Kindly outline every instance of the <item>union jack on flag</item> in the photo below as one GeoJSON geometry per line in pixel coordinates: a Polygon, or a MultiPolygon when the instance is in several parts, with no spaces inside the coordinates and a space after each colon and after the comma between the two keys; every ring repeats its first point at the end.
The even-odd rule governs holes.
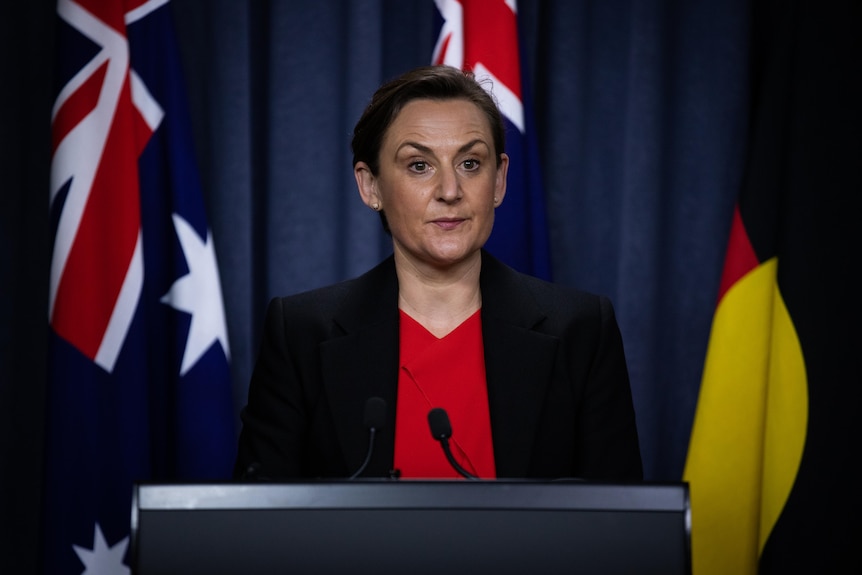
{"type": "Polygon", "coordinates": [[[507,124],[506,151],[510,158],[505,200],[496,210],[494,231],[485,246],[490,252],[518,270],[545,279],[551,279],[551,269],[546,216],[537,146],[530,109],[523,80],[518,35],[516,0],[435,0],[442,22],[432,58],[432,64],[445,64],[473,72],[479,81],[483,81],[496,100],[507,124]]]}
{"type": "Polygon", "coordinates": [[[185,89],[168,0],[59,0],[57,7],[57,92],[53,111],[50,210],[53,249],[50,274],[49,329],[50,336],[43,567],[45,573],[127,573],[132,487],[135,481],[163,481],[229,478],[235,451],[235,422],[229,371],[229,346],[216,257],[205,214],[201,184],[195,163],[185,89]]]}

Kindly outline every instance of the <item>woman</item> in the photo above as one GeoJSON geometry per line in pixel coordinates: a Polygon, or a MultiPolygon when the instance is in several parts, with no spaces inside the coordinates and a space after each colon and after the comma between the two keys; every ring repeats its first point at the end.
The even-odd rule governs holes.
{"type": "Polygon", "coordinates": [[[235,471],[236,478],[286,479],[351,476],[360,469],[369,446],[369,434],[363,420],[366,401],[374,396],[385,400],[385,412],[364,477],[443,478],[459,476],[429,431],[427,415],[432,408],[444,407],[452,424],[451,445],[457,464],[478,478],[578,478],[594,480],[633,481],[642,479],[642,466],[623,345],[612,307],[606,298],[558,286],[513,271],[482,249],[492,230],[495,209],[504,199],[509,158],[504,152],[504,123],[492,98],[472,76],[451,67],[431,66],[412,70],[379,88],[355,128],[353,142],[355,180],[363,203],[379,213],[393,243],[393,255],[359,278],[297,295],[274,299],[269,306],[261,350],[251,381],[235,471]]]}

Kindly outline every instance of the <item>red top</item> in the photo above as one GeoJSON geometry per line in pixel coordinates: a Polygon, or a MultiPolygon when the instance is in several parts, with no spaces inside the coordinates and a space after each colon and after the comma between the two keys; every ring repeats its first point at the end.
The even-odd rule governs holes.
{"type": "Polygon", "coordinates": [[[453,432],[449,442],[454,457],[465,470],[483,479],[491,479],[496,477],[487,392],[480,310],[443,338],[438,338],[401,310],[400,315],[400,364],[397,394],[394,465],[401,473],[401,478],[461,478],[448,461],[439,442],[432,437],[427,416],[431,408],[442,407],[448,414],[453,432]]]}

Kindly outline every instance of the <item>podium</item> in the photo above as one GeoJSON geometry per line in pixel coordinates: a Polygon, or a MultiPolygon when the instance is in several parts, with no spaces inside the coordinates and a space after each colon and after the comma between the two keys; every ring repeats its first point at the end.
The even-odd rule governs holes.
{"type": "Polygon", "coordinates": [[[135,484],[132,509],[132,572],[138,575],[303,573],[326,574],[404,573],[417,575],[473,573],[508,574],[632,574],[690,575],[690,504],[687,484],[601,484],[571,481],[432,481],[360,480],[306,483],[275,483],[135,484]]]}

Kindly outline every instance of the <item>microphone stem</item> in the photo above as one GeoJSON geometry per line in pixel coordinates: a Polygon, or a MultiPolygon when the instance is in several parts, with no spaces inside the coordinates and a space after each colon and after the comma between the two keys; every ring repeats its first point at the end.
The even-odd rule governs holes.
{"type": "Polygon", "coordinates": [[[457,462],[452,453],[450,448],[448,439],[441,437],[440,441],[445,455],[452,466],[457,472],[467,479],[474,480],[480,479],[478,477],[472,474],[465,469],[457,462]]]}
{"type": "Polygon", "coordinates": [[[368,465],[371,459],[373,452],[374,445],[374,441],[376,434],[376,428],[372,426],[369,430],[370,437],[369,438],[369,444],[367,453],[365,459],[362,464],[352,476],[350,476],[348,480],[352,480],[359,476],[365,469],[368,465]]]}

